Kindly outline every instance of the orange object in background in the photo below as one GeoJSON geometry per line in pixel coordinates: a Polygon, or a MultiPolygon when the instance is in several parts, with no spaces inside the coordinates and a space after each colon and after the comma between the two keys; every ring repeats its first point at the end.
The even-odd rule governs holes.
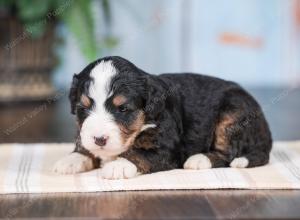
{"type": "Polygon", "coordinates": [[[252,37],[242,34],[238,33],[224,32],[219,35],[219,42],[220,40],[221,44],[230,45],[242,46],[246,47],[255,48],[261,48],[263,45],[263,39],[260,37],[252,37]]]}
{"type": "Polygon", "coordinates": [[[294,20],[297,31],[300,32],[300,0],[295,0],[293,9],[294,11],[294,20]]]}

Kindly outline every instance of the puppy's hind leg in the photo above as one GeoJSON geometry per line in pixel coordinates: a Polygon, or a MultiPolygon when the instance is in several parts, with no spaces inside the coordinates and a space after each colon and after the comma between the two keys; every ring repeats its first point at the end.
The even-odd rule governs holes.
{"type": "Polygon", "coordinates": [[[184,169],[196,169],[194,170],[205,169],[221,167],[225,167],[229,166],[230,161],[226,155],[225,155],[221,152],[215,151],[211,151],[213,152],[206,153],[196,154],[189,157],[184,164],[184,169]]]}
{"type": "Polygon", "coordinates": [[[233,139],[235,138],[235,134],[232,131],[238,120],[238,113],[235,111],[227,111],[221,113],[219,118],[216,124],[214,135],[214,140],[210,152],[202,154],[196,154],[199,156],[193,155],[185,162],[184,167],[186,169],[194,169],[211,168],[224,167],[228,167],[233,159],[237,156],[238,150],[237,146],[234,143],[233,139]],[[203,165],[206,160],[206,166],[203,165]]]}
{"type": "Polygon", "coordinates": [[[262,166],[268,163],[269,159],[269,153],[267,153],[259,151],[255,151],[240,157],[234,158],[232,162],[230,163],[230,167],[237,168],[247,168],[259,166],[262,166]]]}
{"type": "Polygon", "coordinates": [[[234,149],[231,145],[231,135],[229,131],[230,127],[235,123],[236,119],[236,115],[233,113],[223,113],[220,118],[216,125],[214,136],[213,146],[208,153],[197,154],[192,156],[188,158],[184,165],[184,169],[198,169],[211,168],[224,167],[228,167],[235,155],[234,149]]]}
{"type": "Polygon", "coordinates": [[[250,97],[244,97],[244,101],[239,99],[243,97],[236,96],[234,101],[230,99],[228,104],[227,102],[227,109],[221,113],[218,124],[217,123],[215,134],[215,149],[226,153],[230,162],[229,166],[236,168],[246,168],[260,166],[267,164],[269,160],[269,155],[272,145],[272,139],[270,131],[261,109],[255,101],[250,97]]]}

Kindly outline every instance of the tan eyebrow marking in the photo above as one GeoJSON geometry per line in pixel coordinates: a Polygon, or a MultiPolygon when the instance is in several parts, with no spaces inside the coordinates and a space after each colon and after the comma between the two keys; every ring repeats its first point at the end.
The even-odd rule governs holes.
{"type": "Polygon", "coordinates": [[[90,107],[91,106],[91,102],[90,98],[85,95],[81,95],[81,99],[80,100],[82,105],[86,107],[90,107]]]}
{"type": "Polygon", "coordinates": [[[123,104],[127,101],[126,97],[125,97],[122,95],[118,95],[114,97],[112,102],[114,102],[112,103],[116,106],[119,106],[123,104]]]}

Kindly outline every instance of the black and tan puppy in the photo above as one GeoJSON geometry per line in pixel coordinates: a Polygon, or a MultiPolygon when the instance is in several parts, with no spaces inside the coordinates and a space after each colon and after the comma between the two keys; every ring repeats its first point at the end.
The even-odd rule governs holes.
{"type": "Polygon", "coordinates": [[[261,109],[256,101],[243,89],[235,83],[203,75],[187,73],[175,74],[150,75],[121,57],[105,57],[90,64],[80,73],[74,76],[70,94],[72,113],[77,115],[78,129],[78,134],[75,151],[55,164],[54,171],[63,174],[72,174],[87,171],[102,166],[102,176],[109,179],[130,178],[136,175],[179,168],[190,169],[205,169],[217,167],[229,167],[241,168],[259,166],[268,163],[272,143],[270,131],[261,109]]]}

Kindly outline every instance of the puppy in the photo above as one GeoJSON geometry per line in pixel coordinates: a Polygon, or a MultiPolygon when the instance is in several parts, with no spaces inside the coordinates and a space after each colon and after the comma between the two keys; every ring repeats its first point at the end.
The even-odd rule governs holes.
{"type": "Polygon", "coordinates": [[[78,74],[74,75],[72,85],[69,96],[71,104],[71,112],[76,115],[78,127],[78,133],[74,152],[57,162],[54,167],[55,172],[63,174],[73,174],[90,170],[101,167],[102,178],[112,179],[131,178],[139,173],[143,174],[180,168],[197,170],[220,167],[242,168],[260,166],[268,163],[272,142],[270,130],[260,107],[253,97],[235,83],[204,75],[187,73],[175,74],[149,75],[124,58],[113,56],[100,59],[90,64],[78,74]]]}

